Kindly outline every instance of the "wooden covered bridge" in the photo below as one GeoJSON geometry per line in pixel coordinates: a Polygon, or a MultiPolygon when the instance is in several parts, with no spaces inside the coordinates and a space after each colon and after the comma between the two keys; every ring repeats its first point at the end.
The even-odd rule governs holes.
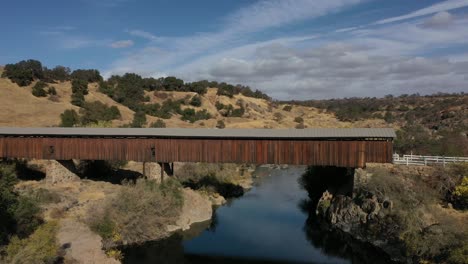
{"type": "Polygon", "coordinates": [[[0,128],[0,158],[14,158],[64,160],[78,159],[87,160],[128,160],[144,162],[157,162],[161,164],[176,162],[236,163],[263,164],[317,165],[347,167],[364,167],[366,162],[387,163],[392,162],[392,143],[396,135],[392,128],[324,128],[302,129],[195,129],[173,128],[0,128]]]}

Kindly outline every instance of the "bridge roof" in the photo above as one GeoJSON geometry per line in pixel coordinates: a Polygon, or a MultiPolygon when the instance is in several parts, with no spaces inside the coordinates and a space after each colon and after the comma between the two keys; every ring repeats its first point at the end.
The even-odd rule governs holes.
{"type": "Polygon", "coordinates": [[[63,128],[0,128],[0,135],[5,136],[47,136],[70,137],[148,137],[175,138],[238,138],[279,139],[304,139],[327,138],[346,138],[350,139],[357,138],[396,138],[395,131],[391,128],[317,128],[295,129],[225,129],[203,128],[63,128]]]}

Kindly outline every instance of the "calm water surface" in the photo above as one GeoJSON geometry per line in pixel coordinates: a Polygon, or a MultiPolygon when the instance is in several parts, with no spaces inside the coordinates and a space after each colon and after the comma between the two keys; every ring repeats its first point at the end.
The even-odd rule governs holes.
{"type": "MultiPolygon", "coordinates": [[[[195,227],[188,233],[173,236],[163,241],[150,243],[140,246],[127,248],[123,250],[125,256],[124,263],[286,263],[350,263],[350,261],[339,257],[327,255],[322,249],[315,246],[307,237],[305,227],[308,215],[300,209],[300,202],[307,198],[307,193],[301,189],[298,183],[298,179],[304,171],[306,167],[294,167],[284,170],[268,170],[269,176],[261,177],[253,188],[242,197],[232,200],[228,204],[217,209],[212,221],[195,227]]],[[[260,169],[257,173],[266,173],[260,169]]]]}

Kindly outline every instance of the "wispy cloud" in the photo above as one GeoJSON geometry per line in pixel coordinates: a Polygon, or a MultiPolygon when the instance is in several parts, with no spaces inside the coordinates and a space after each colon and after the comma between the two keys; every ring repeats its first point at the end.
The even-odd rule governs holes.
{"type": "Polygon", "coordinates": [[[468,1],[447,1],[402,16],[381,20],[375,23],[339,29],[323,34],[274,37],[264,40],[256,38],[257,33],[330,14],[354,5],[362,1],[346,1],[334,0],[321,2],[284,0],[271,1],[261,1],[227,15],[220,31],[199,33],[180,37],[167,37],[141,30],[127,30],[129,35],[147,40],[146,46],[115,61],[106,72],[106,76],[128,72],[136,72],[146,76],[157,76],[162,73],[179,76],[189,81],[208,79],[245,84],[263,90],[278,99],[323,98],[363,95],[370,96],[381,96],[387,94],[407,93],[410,86],[412,92],[429,93],[439,91],[443,86],[446,91],[460,91],[468,78],[468,63],[461,59],[456,60],[443,55],[429,57],[426,53],[437,52],[442,48],[448,48],[454,45],[468,45],[468,19],[461,16],[455,16],[447,11],[468,5],[468,1]],[[410,21],[405,20],[429,15],[429,17],[410,21]]]}
{"type": "Polygon", "coordinates": [[[395,22],[419,17],[434,14],[439,12],[448,11],[464,7],[468,7],[468,0],[448,0],[443,2],[435,4],[425,8],[400,16],[384,19],[377,21],[376,24],[383,24],[395,22]]]}
{"type": "Polygon", "coordinates": [[[134,42],[131,40],[119,40],[121,41],[116,41],[111,43],[110,46],[113,48],[125,48],[130,47],[134,45],[134,42]]]}
{"type": "Polygon", "coordinates": [[[133,36],[141,37],[142,38],[152,41],[160,40],[161,38],[154,35],[152,33],[141,30],[126,30],[126,32],[133,36]]]}

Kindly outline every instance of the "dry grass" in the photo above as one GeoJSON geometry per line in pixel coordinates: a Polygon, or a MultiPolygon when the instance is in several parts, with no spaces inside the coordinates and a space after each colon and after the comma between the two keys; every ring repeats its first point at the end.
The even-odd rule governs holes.
{"type": "MultiPolygon", "coordinates": [[[[181,120],[179,115],[175,115],[164,121],[167,127],[173,127],[188,128],[192,127],[215,128],[218,120],[223,120],[227,128],[295,128],[298,123],[293,120],[298,116],[303,118],[305,127],[309,128],[318,127],[383,127],[387,126],[383,120],[372,119],[354,122],[341,122],[332,114],[311,107],[295,106],[289,111],[282,110],[285,105],[272,103],[262,99],[247,97],[240,94],[230,97],[217,95],[217,88],[208,88],[207,93],[201,97],[202,104],[200,107],[182,106],[182,108],[191,107],[197,110],[206,109],[214,118],[207,120],[202,120],[192,123],[181,120]],[[224,117],[219,114],[215,106],[216,102],[236,106],[241,103],[245,109],[244,117],[224,117]],[[283,116],[281,120],[275,120],[274,113],[279,113],[283,116]]],[[[34,97],[31,93],[31,88],[34,84],[27,87],[19,87],[6,78],[0,78],[0,89],[2,93],[0,100],[0,126],[15,126],[22,127],[35,126],[39,127],[56,126],[60,123],[60,114],[67,109],[74,109],[78,111],[78,107],[71,105],[70,101],[71,95],[71,85],[69,81],[51,85],[57,89],[57,96],[52,99],[34,97]]],[[[98,84],[89,84],[89,94],[85,96],[87,102],[99,101],[111,106],[117,106],[122,116],[119,120],[112,121],[112,126],[116,127],[130,123],[133,119],[134,111],[116,102],[104,94],[98,91],[98,84]]],[[[164,98],[157,96],[152,92],[145,91],[145,95],[150,97],[150,103],[157,103],[161,104],[168,99],[177,100],[192,97],[197,94],[193,92],[164,92],[164,98]]],[[[159,118],[147,115],[147,126],[159,118]]]]}

